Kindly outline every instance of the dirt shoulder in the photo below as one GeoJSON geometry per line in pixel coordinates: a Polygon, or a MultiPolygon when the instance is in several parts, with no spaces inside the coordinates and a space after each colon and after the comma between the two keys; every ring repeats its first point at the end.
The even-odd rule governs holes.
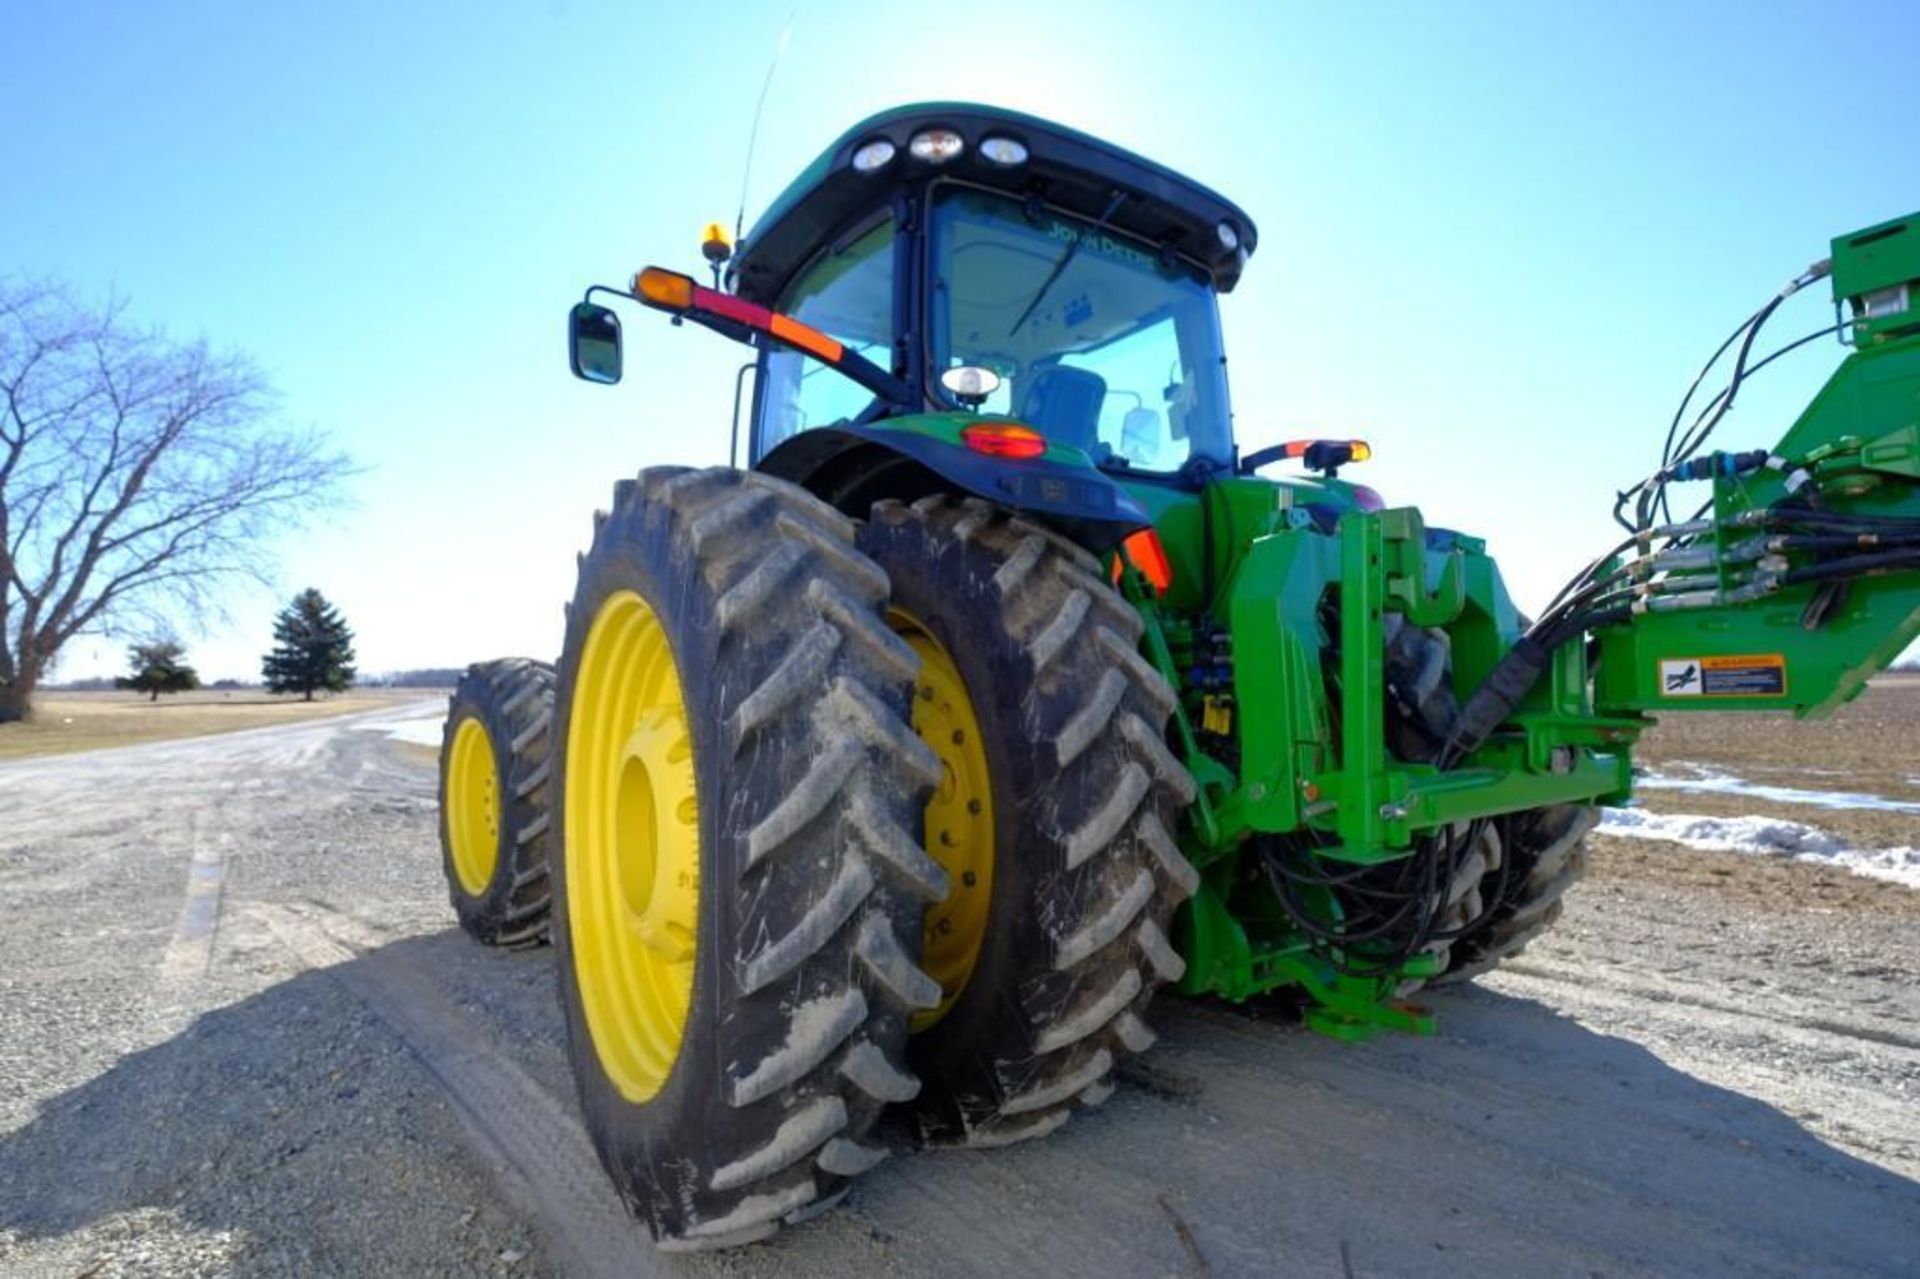
{"type": "MultiPolygon", "coordinates": [[[[1874,682],[1862,697],[1823,720],[1798,721],[1787,715],[1700,712],[1666,714],[1646,735],[1634,756],[1645,781],[1636,788],[1636,802],[1650,813],[1718,818],[1758,818],[1808,826],[1862,850],[1920,848],[1920,759],[1913,748],[1920,739],[1920,680],[1889,677],[1874,682]]],[[[1763,883],[1771,870],[1750,877],[1763,883]]],[[[1704,864],[1719,864],[1716,854],[1704,864]]]]}
{"type": "Polygon", "coordinates": [[[165,695],[155,703],[142,694],[122,692],[41,694],[34,699],[34,716],[26,723],[0,724],[0,760],[64,754],[250,729],[337,715],[373,711],[435,695],[434,690],[356,690],[307,702],[295,696],[277,696],[257,690],[210,691],[165,695]]]}

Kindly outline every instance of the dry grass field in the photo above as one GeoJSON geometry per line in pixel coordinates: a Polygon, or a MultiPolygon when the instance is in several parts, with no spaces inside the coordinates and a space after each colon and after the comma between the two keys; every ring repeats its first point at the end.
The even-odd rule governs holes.
{"type": "Polygon", "coordinates": [[[68,753],[263,727],[329,716],[380,709],[396,703],[432,695],[420,690],[358,690],[305,702],[296,696],[276,696],[253,688],[164,695],[155,703],[142,694],[127,692],[46,693],[34,698],[34,717],[25,723],[0,725],[0,760],[68,753]]]}

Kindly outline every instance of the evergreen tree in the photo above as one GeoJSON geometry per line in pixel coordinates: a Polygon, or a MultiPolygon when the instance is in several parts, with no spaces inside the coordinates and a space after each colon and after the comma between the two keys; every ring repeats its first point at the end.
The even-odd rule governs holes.
{"type": "Polygon", "coordinates": [[[353,635],[338,612],[317,590],[310,588],[300,593],[276,618],[274,632],[276,646],[263,660],[262,674],[270,692],[299,692],[310,702],[316,690],[339,692],[351,686],[355,677],[353,635]]]}
{"type": "Polygon", "coordinates": [[[132,675],[116,678],[115,685],[120,688],[148,692],[152,701],[157,702],[160,693],[192,690],[201,687],[197,672],[185,662],[184,646],[173,640],[158,640],[149,643],[129,645],[128,654],[132,675]]]}

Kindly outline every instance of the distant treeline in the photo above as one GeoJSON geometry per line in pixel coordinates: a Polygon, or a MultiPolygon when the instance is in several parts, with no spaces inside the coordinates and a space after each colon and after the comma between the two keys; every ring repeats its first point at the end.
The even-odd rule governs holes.
{"type": "MultiPolygon", "coordinates": [[[[356,685],[361,688],[428,689],[451,689],[463,673],[460,668],[426,668],[356,678],[356,685]]],[[[112,691],[117,686],[113,677],[91,677],[43,685],[47,691],[66,692],[112,691]]],[[[245,690],[259,690],[262,686],[256,681],[244,681],[228,678],[206,684],[207,689],[220,691],[245,690]]]]}
{"type": "Polygon", "coordinates": [[[378,687],[408,689],[415,688],[449,689],[455,686],[463,672],[462,668],[427,668],[360,677],[358,682],[361,687],[378,687]]]}

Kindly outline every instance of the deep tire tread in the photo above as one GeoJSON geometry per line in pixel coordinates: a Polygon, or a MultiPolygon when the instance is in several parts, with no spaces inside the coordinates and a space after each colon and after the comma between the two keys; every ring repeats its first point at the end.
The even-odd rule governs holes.
{"type": "Polygon", "coordinates": [[[509,658],[473,664],[463,673],[452,696],[441,750],[440,799],[443,864],[451,901],[463,929],[484,944],[513,948],[533,947],[547,939],[551,906],[548,765],[554,685],[554,667],[531,659],[509,658]],[[469,717],[479,717],[493,743],[502,809],[494,877],[482,895],[468,895],[453,870],[446,825],[446,767],[460,722],[469,717]]]}
{"type": "MultiPolygon", "coordinates": [[[[1519,876],[1518,886],[1509,890],[1507,899],[1483,926],[1454,944],[1449,968],[1435,980],[1438,985],[1470,980],[1493,969],[1504,959],[1521,953],[1531,942],[1554,925],[1563,911],[1562,897],[1584,876],[1588,853],[1583,839],[1599,821],[1599,810],[1585,805],[1562,805],[1532,813],[1528,822],[1516,829],[1507,854],[1515,859],[1512,875],[1519,876]]],[[[1490,893],[1495,889],[1490,876],[1482,891],[1490,893]]]]}
{"type": "Polygon", "coordinates": [[[994,1006],[955,1028],[975,989],[969,984],[954,1012],[912,1042],[909,1054],[927,1085],[907,1111],[917,1135],[929,1144],[995,1146],[1045,1135],[1064,1125],[1075,1103],[1104,1100],[1115,1065],[1152,1041],[1141,1015],[1155,987],[1182,965],[1165,939],[1172,909],[1194,890],[1198,876],[1169,835],[1194,793],[1194,781],[1163,741],[1175,698],[1172,688],[1134,649],[1144,624],[1106,580],[1098,559],[1068,540],[979,499],[932,496],[909,504],[878,503],[860,539],[893,578],[895,601],[911,611],[913,591],[965,594],[953,607],[964,629],[947,647],[988,652],[1013,678],[973,698],[993,697],[1018,708],[1009,749],[1032,770],[1014,805],[1023,814],[1018,855],[1034,865],[1044,899],[1022,903],[1025,931],[987,998],[994,1006]]]}
{"type": "MultiPolygon", "coordinates": [[[[712,1074],[685,1076],[686,1110],[654,1113],[641,1106],[635,1131],[594,1127],[608,1101],[581,1084],[590,1127],[617,1185],[665,1250],[716,1248],[751,1242],[830,1207],[877,1157],[868,1138],[887,1105],[919,1089],[905,1058],[906,1018],[933,983],[919,966],[919,921],[934,864],[916,839],[935,762],[906,722],[918,659],[884,624],[887,576],[853,545],[854,523],[795,485],[750,471],[661,467],[615,486],[614,510],[596,535],[570,617],[570,655],[590,621],[595,566],[631,557],[658,581],[670,632],[697,646],[677,660],[700,663],[704,701],[691,700],[703,821],[702,894],[726,894],[702,918],[734,921],[700,942],[713,961],[694,1000],[712,1074]]],[[[577,1078],[599,1069],[579,1028],[569,1038],[577,1078]]]]}

